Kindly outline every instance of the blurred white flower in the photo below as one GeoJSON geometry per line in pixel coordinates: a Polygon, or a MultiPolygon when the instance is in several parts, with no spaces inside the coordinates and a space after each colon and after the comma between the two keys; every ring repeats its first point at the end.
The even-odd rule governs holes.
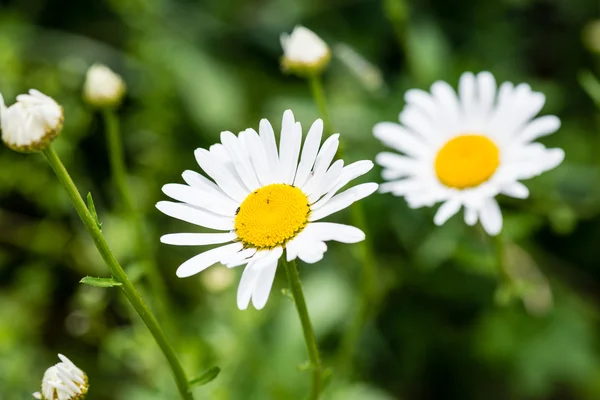
{"type": "Polygon", "coordinates": [[[121,102],[126,90],[126,86],[122,78],[105,65],[95,64],[89,68],[87,72],[83,90],[84,98],[90,105],[100,108],[118,106],[121,102]]]}
{"type": "Polygon", "coordinates": [[[329,63],[331,56],[330,50],[325,42],[312,31],[302,26],[296,26],[290,35],[286,33],[281,34],[280,39],[284,54],[282,61],[282,66],[284,71],[293,73],[300,76],[306,76],[320,73],[326,68],[329,63]]]}
{"type": "Polygon", "coordinates": [[[320,146],[324,123],[319,119],[312,124],[302,147],[302,127],[295,120],[292,111],[284,112],[278,152],[273,127],[266,119],[261,120],[258,133],[253,129],[247,129],[237,136],[230,132],[221,132],[221,143],[195,152],[197,163],[213,181],[194,171],[184,171],[183,178],[188,185],[168,184],[163,187],[163,192],[180,203],[164,201],[158,203],[157,208],[169,216],[223,233],[182,233],[165,235],[160,239],[163,243],[177,245],[202,245],[223,244],[189,259],[178,268],[177,275],[182,278],[194,275],[219,262],[229,267],[247,265],[243,273],[238,290],[237,304],[240,309],[246,309],[251,301],[258,310],[264,308],[270,293],[279,260],[285,248],[288,261],[298,258],[308,263],[314,263],[322,259],[327,248],[326,241],[334,240],[345,243],[354,243],[364,240],[364,232],[352,226],[318,221],[373,193],[379,186],[375,183],[364,183],[337,194],[349,182],[371,170],[374,164],[370,161],[358,161],[346,166],[342,160],[333,161],[339,144],[338,134],[332,135],[320,146]]]}
{"type": "Polygon", "coordinates": [[[34,398],[45,400],[83,400],[86,396],[89,387],[87,375],[68,359],[68,358],[61,354],[57,354],[61,362],[47,369],[44,374],[41,386],[41,392],[37,392],[33,394],[34,398]]]}
{"type": "Polygon", "coordinates": [[[502,229],[502,215],[495,196],[502,194],[517,198],[527,198],[530,190],[518,180],[532,178],[559,165],[564,160],[564,151],[559,148],[549,149],[533,140],[557,131],[561,121],[555,116],[535,117],[544,105],[546,97],[541,93],[532,91],[529,85],[523,83],[515,86],[509,82],[502,83],[498,89],[492,73],[482,72],[477,75],[467,72],[460,77],[458,96],[447,82],[438,81],[433,84],[430,93],[414,88],[405,94],[406,105],[399,118],[401,124],[386,122],[375,125],[373,134],[386,145],[404,154],[384,152],[377,155],[376,160],[383,168],[382,176],[387,182],[381,185],[380,190],[404,197],[411,208],[430,206],[443,201],[434,218],[435,224],[441,225],[465,206],[464,221],[473,226],[478,220],[490,235],[497,235],[502,229]]]}
{"type": "Polygon", "coordinates": [[[6,107],[2,96],[0,93],[0,125],[2,133],[2,139],[6,146],[16,151],[27,152],[40,151],[47,147],[54,138],[59,134],[62,129],[64,117],[62,107],[51,98],[32,88],[28,94],[17,95],[17,102],[10,107],[6,107]]]}

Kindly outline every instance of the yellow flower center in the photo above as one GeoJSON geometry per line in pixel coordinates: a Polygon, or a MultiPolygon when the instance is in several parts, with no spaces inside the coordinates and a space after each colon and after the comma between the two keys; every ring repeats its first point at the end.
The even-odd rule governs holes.
{"type": "Polygon", "coordinates": [[[446,186],[459,189],[463,189],[477,186],[486,181],[493,175],[499,165],[499,149],[490,139],[481,135],[469,134],[456,137],[448,141],[439,151],[435,160],[435,171],[440,181],[446,186]]]}
{"type": "Polygon", "coordinates": [[[297,235],[307,225],[310,209],[306,195],[299,188],[286,184],[271,184],[258,189],[247,196],[240,206],[237,213],[234,226],[237,235],[245,246],[262,249],[272,248],[283,245],[297,235]]]}

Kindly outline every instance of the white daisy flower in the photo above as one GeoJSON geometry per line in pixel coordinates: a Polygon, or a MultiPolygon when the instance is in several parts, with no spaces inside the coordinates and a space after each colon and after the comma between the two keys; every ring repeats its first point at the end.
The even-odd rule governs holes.
{"type": "Polygon", "coordinates": [[[330,49],[327,45],[319,36],[309,29],[303,26],[296,26],[291,34],[284,33],[280,35],[280,40],[284,53],[282,60],[282,66],[284,70],[301,76],[306,76],[320,73],[326,68],[330,61],[331,57],[330,49]]]}
{"type": "Polygon", "coordinates": [[[58,357],[62,361],[47,369],[43,377],[41,388],[41,392],[37,392],[32,395],[36,398],[43,400],[83,400],[86,396],[89,387],[88,383],[88,379],[85,373],[81,370],[64,355],[58,353],[58,357]]]}
{"type": "Polygon", "coordinates": [[[0,125],[2,133],[2,139],[8,148],[22,152],[42,151],[62,131],[63,121],[63,108],[51,98],[32,88],[28,94],[22,94],[16,97],[18,102],[7,108],[0,93],[0,125]]]}
{"type": "Polygon", "coordinates": [[[182,174],[187,185],[169,183],[163,187],[163,192],[180,203],[164,201],[158,203],[156,207],[166,215],[222,233],[182,233],[165,235],[160,239],[163,243],[177,245],[221,245],[203,252],[183,263],[177,270],[177,276],[186,277],[196,274],[219,262],[229,267],[233,267],[246,264],[238,289],[237,304],[240,309],[246,309],[251,301],[257,310],[264,307],[270,293],[278,262],[285,248],[288,262],[298,257],[306,263],[314,263],[322,259],[327,248],[326,241],[333,240],[345,243],[354,243],[364,240],[364,232],[352,226],[318,221],[373,193],[379,186],[375,183],[364,183],[338,193],[350,181],[368,172],[374,166],[370,160],[360,161],[345,166],[342,160],[333,161],[339,144],[338,134],[332,135],[320,146],[324,123],[319,119],[312,124],[302,147],[302,131],[300,123],[295,121],[291,110],[284,112],[278,152],[273,127],[266,119],[261,120],[258,133],[253,129],[246,129],[237,136],[230,132],[221,132],[221,143],[195,151],[196,160],[209,178],[189,170],[182,174]]]}
{"type": "Polygon", "coordinates": [[[409,90],[405,96],[406,106],[399,116],[400,124],[385,121],[374,126],[374,135],[386,145],[402,153],[382,152],[375,159],[383,168],[382,176],[387,182],[381,185],[380,191],[404,197],[412,209],[443,202],[434,218],[435,225],[441,225],[465,206],[464,221],[473,226],[478,220],[490,235],[497,235],[502,229],[502,215],[495,196],[501,194],[517,198],[526,198],[529,194],[527,187],[518,181],[534,177],[559,165],[564,160],[564,151],[559,148],[549,149],[533,140],[555,132],[560,126],[560,120],[555,116],[535,117],[544,105],[545,97],[542,93],[532,91],[529,85],[523,83],[516,86],[509,82],[502,83],[497,90],[495,79],[490,72],[482,72],[477,75],[467,72],[460,77],[458,94],[445,82],[439,81],[433,84],[430,93],[418,89],[409,90]]]}
{"type": "Polygon", "coordinates": [[[100,108],[118,106],[121,102],[126,90],[125,84],[122,78],[105,65],[95,64],[88,69],[83,89],[84,99],[92,106],[100,108]]]}

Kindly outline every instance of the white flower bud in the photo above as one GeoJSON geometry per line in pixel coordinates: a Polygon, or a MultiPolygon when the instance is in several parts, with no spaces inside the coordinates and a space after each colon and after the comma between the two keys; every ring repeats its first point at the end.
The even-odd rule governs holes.
{"type": "Polygon", "coordinates": [[[46,400],[83,400],[86,396],[89,387],[87,375],[68,359],[68,358],[61,354],[57,354],[61,362],[47,369],[44,374],[41,386],[41,392],[37,392],[32,395],[37,399],[46,400]]]}
{"type": "Polygon", "coordinates": [[[282,67],[284,71],[293,73],[299,76],[304,77],[320,73],[328,66],[331,56],[330,49],[324,41],[312,31],[302,26],[296,26],[290,35],[283,33],[280,38],[282,47],[284,51],[284,55],[282,59],[282,67]]]}
{"type": "Polygon", "coordinates": [[[91,105],[98,108],[115,107],[120,104],[126,91],[126,86],[122,78],[105,65],[95,64],[89,68],[87,72],[83,90],[84,99],[91,105]]]}
{"type": "Polygon", "coordinates": [[[17,102],[10,107],[6,107],[2,95],[0,95],[0,126],[2,133],[2,139],[7,147],[19,152],[31,152],[44,150],[62,129],[64,116],[62,107],[51,98],[32,88],[28,94],[17,95],[17,102]]]}

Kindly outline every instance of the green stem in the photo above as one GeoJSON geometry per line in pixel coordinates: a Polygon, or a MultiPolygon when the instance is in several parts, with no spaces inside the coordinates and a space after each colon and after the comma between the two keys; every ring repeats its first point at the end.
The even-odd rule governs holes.
{"type": "MultiPolygon", "coordinates": [[[[362,267],[362,275],[361,279],[362,287],[362,294],[357,313],[349,328],[342,339],[338,355],[338,364],[340,369],[348,369],[351,365],[351,360],[362,330],[371,312],[377,304],[379,296],[377,290],[376,260],[370,243],[367,239],[360,243],[360,259],[362,267]]],[[[320,76],[314,75],[309,78],[312,95],[315,102],[323,119],[326,130],[330,135],[333,131],[328,116],[328,112],[323,87],[321,83],[320,76]]],[[[351,208],[351,222],[366,233],[366,220],[364,211],[360,203],[354,203],[351,208]]],[[[340,148],[338,149],[337,156],[342,158],[343,151],[340,144],[340,148]]]]}
{"type": "Polygon", "coordinates": [[[323,387],[323,369],[321,363],[316,339],[309,316],[295,260],[288,263],[284,255],[281,259],[284,266],[296,307],[298,313],[300,318],[310,361],[312,372],[312,385],[309,400],[318,400],[323,387]]]}
{"type": "Polygon", "coordinates": [[[56,153],[50,145],[43,153],[48,162],[65,189],[79,216],[86,228],[113,277],[123,285],[120,287],[153,336],[168,362],[175,378],[182,400],[193,400],[193,396],[188,390],[188,381],[186,375],[172,346],[168,341],[159,324],[130,281],[125,272],[112,253],[100,230],[78,191],[69,174],[56,153]]]}
{"type": "Polygon", "coordinates": [[[308,79],[312,95],[315,102],[318,108],[320,114],[323,120],[324,128],[326,135],[331,135],[333,132],[332,126],[329,118],[328,111],[326,103],[325,95],[320,75],[311,75],[308,79]]]}
{"type": "Polygon", "coordinates": [[[137,246],[138,257],[144,260],[146,277],[147,276],[153,293],[156,298],[153,304],[158,310],[161,317],[166,320],[168,313],[164,310],[168,308],[166,289],[153,256],[153,251],[146,234],[147,231],[143,221],[137,209],[127,183],[127,176],[124,158],[124,154],[117,115],[113,109],[105,109],[102,113],[104,119],[106,132],[111,171],[115,187],[126,211],[129,215],[136,230],[137,238],[136,242],[137,246]]]}
{"type": "Polygon", "coordinates": [[[351,368],[355,350],[363,329],[367,321],[369,316],[378,305],[380,297],[377,291],[377,277],[375,268],[376,263],[366,227],[366,223],[365,214],[361,203],[354,203],[351,208],[352,221],[356,226],[364,231],[366,235],[366,239],[359,244],[359,248],[362,267],[361,274],[361,295],[357,313],[346,332],[342,338],[338,353],[337,361],[337,365],[340,370],[348,373],[352,372],[351,368]]]}
{"type": "Polygon", "coordinates": [[[508,283],[512,283],[512,278],[506,269],[505,260],[505,243],[503,237],[501,233],[493,237],[493,239],[495,250],[496,265],[499,275],[500,279],[501,279],[508,283]]]}

